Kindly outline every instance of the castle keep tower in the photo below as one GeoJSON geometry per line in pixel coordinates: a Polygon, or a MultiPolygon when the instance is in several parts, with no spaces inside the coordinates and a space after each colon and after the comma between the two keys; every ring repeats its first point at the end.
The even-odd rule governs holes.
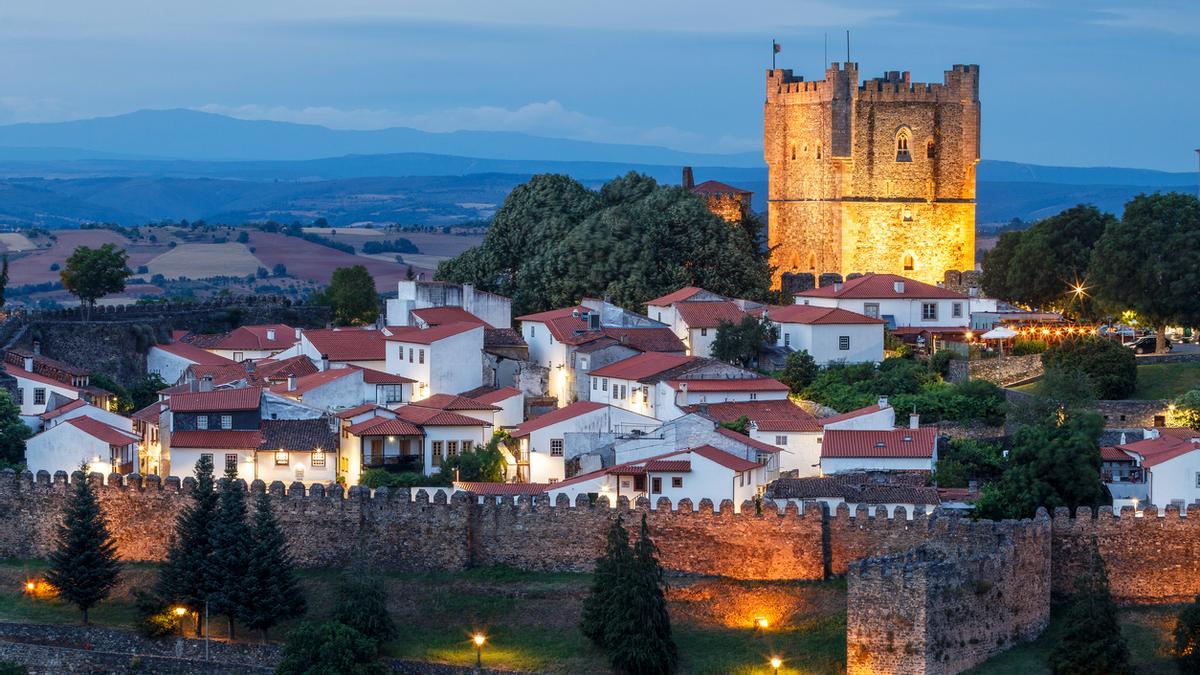
{"type": "Polygon", "coordinates": [[[859,82],[857,63],[832,63],[823,81],[806,81],[785,69],[768,70],[764,116],[764,153],[768,169],[769,244],[775,247],[771,261],[776,267],[776,287],[785,273],[894,273],[929,283],[940,283],[946,270],[973,270],[975,249],[975,172],[979,158],[980,106],[978,94],[978,65],[956,65],[944,74],[944,83],[912,83],[908,72],[888,72],[885,77],[859,82]]]}

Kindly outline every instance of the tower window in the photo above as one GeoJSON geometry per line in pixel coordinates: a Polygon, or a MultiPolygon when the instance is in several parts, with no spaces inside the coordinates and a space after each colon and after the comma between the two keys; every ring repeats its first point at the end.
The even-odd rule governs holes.
{"type": "Polygon", "coordinates": [[[790,147],[791,153],[791,159],[794,160],[796,159],[796,148],[794,144],[793,143],[790,147]]]}
{"type": "Polygon", "coordinates": [[[903,261],[903,269],[906,271],[910,271],[914,270],[915,264],[914,257],[910,254],[905,254],[903,261]]]}
{"type": "Polygon", "coordinates": [[[913,222],[913,217],[911,209],[906,206],[902,211],[902,220],[905,222],[913,222]]]}
{"type": "Polygon", "coordinates": [[[816,147],[816,153],[815,158],[818,160],[822,159],[822,146],[819,142],[816,147]]]}
{"type": "Polygon", "coordinates": [[[926,157],[930,159],[935,158],[935,142],[931,139],[927,141],[926,148],[926,157]]]}
{"type": "Polygon", "coordinates": [[[907,127],[903,127],[896,133],[896,162],[911,162],[911,157],[909,146],[911,139],[911,133],[907,127]]]}

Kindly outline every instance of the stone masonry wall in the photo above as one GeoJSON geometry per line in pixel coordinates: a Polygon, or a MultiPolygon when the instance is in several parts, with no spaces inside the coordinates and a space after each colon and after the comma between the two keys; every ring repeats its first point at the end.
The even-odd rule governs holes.
{"type": "Polygon", "coordinates": [[[1006,356],[969,362],[969,380],[985,380],[1000,386],[1006,386],[1040,376],[1044,370],[1040,354],[1030,354],[1019,356],[1006,356]]]}

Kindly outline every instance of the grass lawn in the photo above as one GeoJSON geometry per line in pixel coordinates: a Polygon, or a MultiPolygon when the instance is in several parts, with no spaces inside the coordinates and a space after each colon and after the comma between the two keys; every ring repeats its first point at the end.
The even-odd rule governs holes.
{"type": "MultiPolygon", "coordinates": [[[[580,604],[590,585],[589,574],[529,573],[503,568],[480,568],[463,572],[391,573],[380,578],[388,589],[391,613],[401,634],[383,649],[387,657],[471,665],[476,657],[470,638],[477,630],[489,636],[483,651],[484,665],[511,670],[559,673],[609,673],[605,659],[578,631],[580,604]]],[[[701,579],[671,579],[668,594],[675,639],[684,673],[770,674],[768,662],[773,655],[787,660],[780,673],[842,673],[845,659],[845,583],[747,583],[701,579]],[[752,628],[754,617],[770,617],[770,626],[760,633],[752,628]]],[[[25,579],[36,579],[45,567],[40,561],[0,560],[0,620],[42,623],[75,623],[80,619],[77,610],[54,598],[32,598],[22,592],[25,579]]],[[[128,565],[113,598],[91,611],[92,623],[130,629],[135,617],[132,588],[152,585],[156,575],[155,565],[128,565]]],[[[304,571],[301,576],[309,599],[309,618],[327,615],[336,594],[338,571],[304,571]]],[[[215,619],[210,627],[215,638],[224,635],[224,621],[215,619]]],[[[272,635],[285,635],[288,626],[281,626],[272,635]]],[[[238,637],[258,638],[243,630],[238,637]]]]}
{"type": "MultiPolygon", "coordinates": [[[[1151,608],[1126,608],[1121,610],[1119,618],[1122,631],[1131,652],[1132,672],[1151,674],[1176,672],[1176,667],[1169,655],[1171,636],[1178,607],[1155,607],[1151,608]]],[[[1055,614],[1047,631],[1035,641],[1012,649],[997,656],[967,672],[971,675],[1041,675],[1050,673],[1047,660],[1065,627],[1060,614],[1055,614]]]]}
{"type": "Polygon", "coordinates": [[[1190,390],[1200,388],[1200,362],[1181,362],[1174,363],[1146,364],[1138,367],[1138,381],[1134,394],[1129,398],[1136,399],[1172,399],[1190,390]]]}

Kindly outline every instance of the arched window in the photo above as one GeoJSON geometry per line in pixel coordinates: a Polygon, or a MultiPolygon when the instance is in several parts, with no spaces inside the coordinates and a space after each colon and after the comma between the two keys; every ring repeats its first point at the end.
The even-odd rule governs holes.
{"type": "Polygon", "coordinates": [[[926,144],[926,158],[932,159],[936,157],[935,150],[935,144],[933,140],[929,139],[926,144]]]}
{"type": "Polygon", "coordinates": [[[913,271],[915,266],[915,262],[913,256],[910,254],[905,254],[903,261],[903,267],[904,271],[913,271]]]}
{"type": "Polygon", "coordinates": [[[809,264],[810,271],[815,272],[816,270],[816,266],[815,255],[810,255],[810,259],[809,264]]]}
{"type": "Polygon", "coordinates": [[[911,140],[911,131],[906,127],[902,127],[897,131],[896,138],[896,162],[911,162],[911,157],[909,147],[911,140]]]}
{"type": "Polygon", "coordinates": [[[818,160],[822,159],[822,144],[818,143],[816,147],[816,153],[815,158],[818,160]]]}

